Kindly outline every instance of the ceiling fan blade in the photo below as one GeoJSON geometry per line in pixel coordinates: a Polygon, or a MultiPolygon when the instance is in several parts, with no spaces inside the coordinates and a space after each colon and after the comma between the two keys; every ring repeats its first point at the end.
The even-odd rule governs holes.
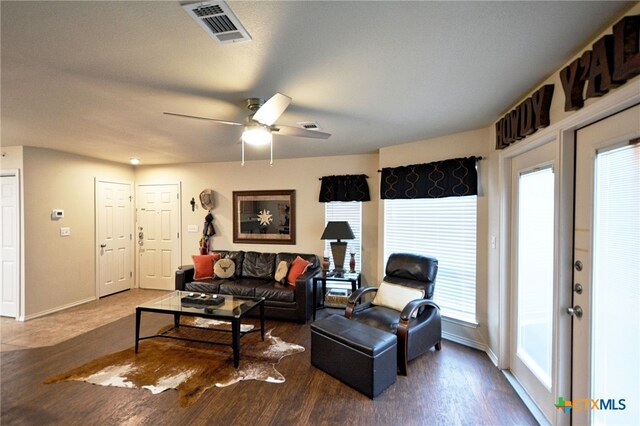
{"type": "Polygon", "coordinates": [[[182,117],[198,119],[202,120],[213,121],[217,123],[231,125],[242,126],[245,124],[230,121],[220,120],[211,118],[196,116],[182,114],[169,112],[164,112],[164,114],[169,115],[182,117]]]}
{"type": "Polygon", "coordinates": [[[253,116],[253,120],[265,125],[270,126],[281,116],[291,102],[291,98],[285,95],[277,93],[268,100],[257,110],[253,116]]]}
{"type": "Polygon", "coordinates": [[[314,130],[310,130],[289,126],[274,125],[276,126],[271,126],[272,132],[277,135],[294,136],[311,138],[322,139],[328,139],[332,134],[314,130]]]}

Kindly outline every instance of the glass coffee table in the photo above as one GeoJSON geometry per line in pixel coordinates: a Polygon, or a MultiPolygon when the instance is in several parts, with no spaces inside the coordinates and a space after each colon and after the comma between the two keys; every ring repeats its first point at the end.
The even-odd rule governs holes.
{"type": "Polygon", "coordinates": [[[235,369],[239,366],[240,340],[243,335],[259,330],[241,331],[241,321],[250,312],[259,309],[260,327],[261,337],[264,342],[264,298],[238,297],[231,295],[215,295],[207,294],[202,298],[200,293],[194,293],[178,290],[161,297],[144,303],[136,307],[135,353],[138,353],[139,341],[152,338],[167,338],[197,342],[230,346],[233,348],[233,359],[235,369]],[[191,339],[168,335],[172,331],[182,327],[205,329],[215,332],[222,332],[229,331],[180,324],[180,316],[189,316],[228,321],[231,323],[232,344],[217,342],[191,339]],[[144,337],[140,337],[140,325],[142,312],[152,312],[174,315],[174,326],[159,334],[144,337]],[[222,303],[215,304],[221,298],[225,298],[222,303]]]}

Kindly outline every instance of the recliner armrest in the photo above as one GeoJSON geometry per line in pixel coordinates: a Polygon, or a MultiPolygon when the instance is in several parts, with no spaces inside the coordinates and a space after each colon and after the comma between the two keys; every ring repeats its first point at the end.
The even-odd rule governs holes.
{"type": "Polygon", "coordinates": [[[412,301],[408,303],[402,311],[400,317],[400,321],[409,321],[414,312],[420,308],[426,306],[431,306],[439,310],[441,309],[436,303],[429,299],[418,299],[412,301]]]}
{"type": "Polygon", "coordinates": [[[362,303],[363,296],[368,293],[374,293],[378,291],[378,287],[366,287],[358,289],[349,296],[347,305],[345,309],[345,318],[351,318],[353,312],[361,310],[368,308],[371,303],[370,302],[362,303]]]}
{"type": "Polygon", "coordinates": [[[348,303],[352,303],[355,304],[359,302],[362,297],[363,296],[368,293],[376,292],[378,291],[378,287],[366,287],[358,289],[350,295],[348,299],[348,303]]]}

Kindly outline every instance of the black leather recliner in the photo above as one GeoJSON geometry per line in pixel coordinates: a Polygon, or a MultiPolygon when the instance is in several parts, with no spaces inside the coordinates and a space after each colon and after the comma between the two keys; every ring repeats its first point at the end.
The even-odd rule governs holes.
{"type": "Polygon", "coordinates": [[[401,312],[384,306],[377,306],[370,302],[363,302],[363,295],[377,293],[378,287],[370,287],[359,289],[351,295],[345,312],[347,318],[396,334],[398,339],[398,367],[400,374],[407,375],[407,362],[428,351],[433,347],[437,350],[441,350],[441,318],[439,306],[432,301],[438,266],[437,258],[405,253],[395,253],[389,257],[386,267],[384,281],[393,284],[424,290],[424,298],[410,301],[401,312]],[[416,318],[411,317],[416,312],[416,318]]]}

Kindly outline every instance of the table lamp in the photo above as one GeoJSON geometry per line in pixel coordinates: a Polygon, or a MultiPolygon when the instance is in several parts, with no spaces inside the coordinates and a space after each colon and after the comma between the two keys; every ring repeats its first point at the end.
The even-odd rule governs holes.
{"type": "Polygon", "coordinates": [[[354,235],[347,221],[329,221],[326,226],[320,239],[327,240],[338,240],[330,243],[336,274],[340,277],[344,271],[344,262],[346,253],[347,243],[340,240],[345,239],[355,239],[354,235]]]}

